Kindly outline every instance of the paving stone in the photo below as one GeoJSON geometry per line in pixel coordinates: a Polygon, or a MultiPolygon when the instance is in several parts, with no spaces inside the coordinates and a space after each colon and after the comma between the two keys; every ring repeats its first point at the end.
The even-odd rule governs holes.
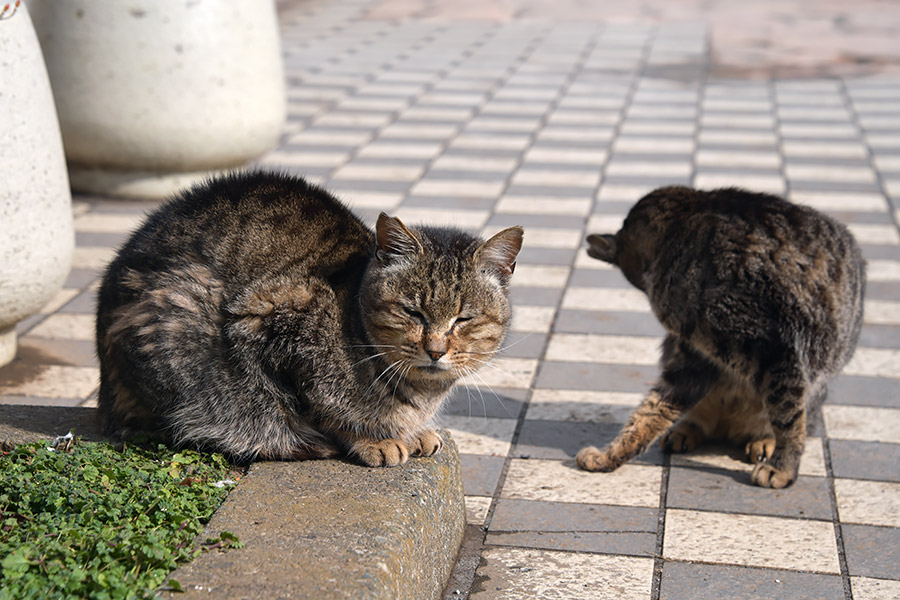
{"type": "Polygon", "coordinates": [[[561,532],[606,532],[651,533],[655,535],[657,527],[657,511],[652,508],[642,508],[623,506],[611,506],[555,502],[544,502],[503,498],[498,503],[491,522],[491,531],[515,532],[522,531],[561,532]]]}
{"type": "Polygon", "coordinates": [[[80,367],[99,367],[95,349],[93,341],[76,340],[48,339],[27,335],[19,338],[18,343],[18,357],[21,361],[32,364],[45,364],[64,365],[80,367]]]}
{"type": "Polygon", "coordinates": [[[900,380],[886,378],[842,375],[828,384],[828,397],[825,405],[855,405],[893,407],[900,406],[900,380]]]}
{"type": "Polygon", "coordinates": [[[850,524],[842,524],[842,535],[848,568],[851,576],[861,576],[888,579],[899,579],[897,565],[900,564],[900,528],[850,524]]]}
{"type": "Polygon", "coordinates": [[[666,333],[663,327],[653,318],[648,319],[648,315],[636,312],[582,310],[572,310],[562,309],[555,318],[554,331],[564,333],[577,333],[615,335],[631,335],[653,337],[659,338],[660,343],[666,333]]]}
{"type": "Polygon", "coordinates": [[[553,389],[597,390],[632,392],[646,392],[659,374],[656,367],[630,365],[619,365],[595,363],[546,362],[542,366],[534,387],[553,389]]]}
{"type": "Polygon", "coordinates": [[[900,444],[891,444],[850,440],[832,439],[830,445],[832,467],[836,478],[864,479],[900,482],[900,444]]]}
{"type": "Polygon", "coordinates": [[[487,456],[483,455],[460,453],[461,470],[463,475],[463,486],[466,496],[493,496],[497,487],[504,461],[504,457],[487,456]]]}
{"type": "MultiPolygon", "coordinates": [[[[620,423],[588,423],[526,419],[521,429],[514,455],[520,457],[563,460],[573,458],[581,448],[588,446],[602,446],[613,440],[621,428],[620,423]]],[[[636,464],[645,464],[660,465],[664,462],[662,453],[657,445],[652,445],[646,452],[631,460],[636,464]]]]}
{"type": "Polygon", "coordinates": [[[844,598],[843,585],[840,576],[814,573],[807,573],[770,569],[751,569],[729,566],[669,561],[664,565],[659,596],[668,600],[716,600],[727,597],[736,600],[840,600],[844,598]]]}
{"type": "Polygon", "coordinates": [[[689,561],[796,570],[840,574],[840,567],[832,522],[781,518],[753,515],[743,515],[675,509],[669,509],[666,513],[664,555],[667,560],[689,561]]]}
{"type": "MultiPolygon", "coordinates": [[[[832,515],[828,481],[823,477],[809,477],[801,476],[789,487],[778,491],[753,485],[747,472],[727,470],[706,465],[697,465],[690,468],[679,467],[670,469],[667,507],[712,511],[830,520],[832,515]]],[[[686,460],[690,460],[689,455],[685,455],[686,460]]]]}
{"type": "Polygon", "coordinates": [[[471,600],[488,600],[531,598],[553,598],[573,600],[635,600],[647,598],[650,593],[650,577],[654,562],[649,558],[561,552],[520,548],[491,548],[484,551],[482,564],[478,570],[471,591],[471,600]]]}

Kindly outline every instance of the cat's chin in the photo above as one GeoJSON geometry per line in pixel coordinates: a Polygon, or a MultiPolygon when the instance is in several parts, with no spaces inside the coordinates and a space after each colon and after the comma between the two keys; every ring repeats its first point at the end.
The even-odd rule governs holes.
{"type": "Polygon", "coordinates": [[[417,366],[414,370],[415,374],[420,378],[434,380],[454,380],[458,378],[458,375],[452,368],[440,365],[427,364],[425,365],[417,366]]]}

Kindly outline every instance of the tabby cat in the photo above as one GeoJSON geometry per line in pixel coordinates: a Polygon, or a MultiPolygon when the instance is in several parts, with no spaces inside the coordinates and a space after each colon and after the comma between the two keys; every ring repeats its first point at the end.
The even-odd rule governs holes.
{"type": "Polygon", "coordinates": [[[298,178],[263,171],[222,176],[185,192],[155,211],[124,245],[105,272],[99,292],[96,337],[101,374],[98,412],[107,435],[124,439],[143,432],[177,444],[223,452],[236,460],[318,458],[346,453],[371,467],[403,464],[410,455],[432,455],[443,444],[430,425],[455,381],[478,368],[497,352],[511,321],[508,286],[523,239],[522,227],[506,228],[486,242],[456,229],[428,227],[413,229],[382,213],[373,232],[332,195],[298,178]]]}
{"type": "Polygon", "coordinates": [[[614,440],[602,450],[586,447],[577,454],[577,465],[592,471],[611,471],[638,454],[663,433],[663,448],[678,452],[691,450],[706,439],[726,439],[744,445],[749,460],[755,464],[750,479],[759,486],[781,488],[790,485],[796,478],[806,436],[807,408],[817,408],[825,398],[827,381],[838,373],[853,354],[861,329],[866,268],[856,241],[845,226],[810,208],[796,205],[774,196],[730,188],[705,192],[683,187],[665,187],[649,193],[632,207],[620,231],[614,235],[589,235],[588,255],[619,267],[629,282],[647,294],[653,312],[668,332],[662,347],[661,376],[614,440]]]}

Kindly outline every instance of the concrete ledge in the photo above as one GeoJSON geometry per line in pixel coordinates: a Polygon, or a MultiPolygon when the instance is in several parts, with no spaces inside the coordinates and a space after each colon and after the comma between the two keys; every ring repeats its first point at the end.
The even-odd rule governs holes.
{"type": "MultiPolygon", "coordinates": [[[[465,529],[465,510],[457,449],[448,433],[441,432],[446,446],[433,458],[412,458],[407,464],[397,468],[373,469],[337,460],[275,463],[255,463],[210,521],[203,535],[215,536],[223,529],[237,534],[245,546],[238,550],[207,553],[171,574],[185,588],[186,594],[162,594],[172,598],[224,598],[411,599],[439,598],[453,568],[465,529]]],[[[74,427],[87,439],[98,439],[91,409],[15,406],[0,406],[0,440],[28,441],[60,435],[74,427]]]]}

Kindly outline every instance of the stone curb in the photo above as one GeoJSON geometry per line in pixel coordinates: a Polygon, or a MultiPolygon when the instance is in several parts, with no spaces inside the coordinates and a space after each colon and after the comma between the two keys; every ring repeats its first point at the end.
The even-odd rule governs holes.
{"type": "MultiPolygon", "coordinates": [[[[338,460],[255,463],[209,522],[202,536],[214,537],[224,529],[235,533],[245,545],[242,549],[207,553],[170,574],[186,590],[184,594],[160,594],[170,598],[214,597],[220,598],[423,599],[439,598],[453,568],[465,528],[465,512],[458,453],[448,433],[442,431],[445,447],[433,458],[414,458],[399,468],[373,469],[338,460]]],[[[88,440],[101,439],[93,421],[94,409],[52,407],[0,406],[0,440],[23,442],[55,437],[75,427],[77,434],[88,440]]]]}

